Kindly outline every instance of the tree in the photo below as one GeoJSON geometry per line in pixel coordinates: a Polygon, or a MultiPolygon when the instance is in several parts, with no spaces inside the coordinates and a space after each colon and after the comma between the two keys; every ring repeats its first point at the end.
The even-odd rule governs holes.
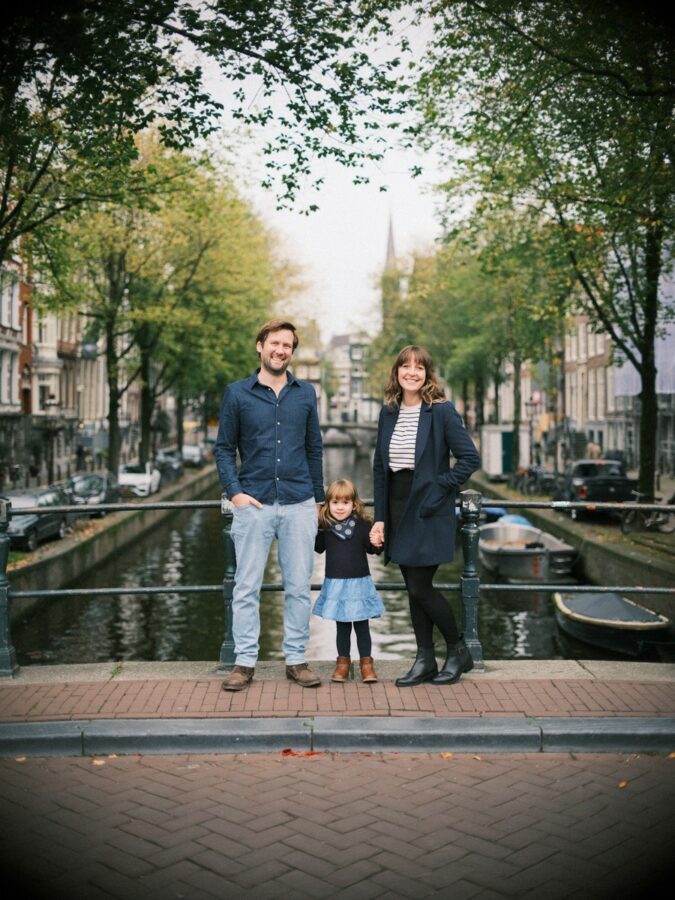
{"type": "Polygon", "coordinates": [[[673,38],[647,3],[636,6],[618,2],[529,3],[524,0],[458,0],[452,3],[425,4],[423,14],[435,18],[435,37],[419,81],[421,120],[418,133],[425,142],[443,139],[448,155],[460,160],[456,180],[447,183],[456,191],[461,183],[482,197],[484,206],[527,209],[556,224],[567,261],[580,288],[577,301],[596,327],[609,334],[619,355],[633,363],[641,377],[640,490],[652,495],[655,475],[656,381],[654,343],[662,326],[675,312],[666,300],[662,285],[672,267],[673,227],[673,104],[675,100],[673,38]]]}
{"type": "Polygon", "coordinates": [[[137,378],[141,385],[141,462],[149,456],[152,417],[159,395],[172,388],[182,401],[211,389],[249,368],[254,358],[250,338],[262,316],[268,315],[285,282],[277,264],[269,235],[228,180],[190,162],[184,155],[165,151],[150,140],[142,144],[139,164],[152,169],[168,188],[149,208],[148,203],[98,204],[71,224],[62,247],[68,265],[59,269],[61,277],[51,302],[59,308],[67,302],[90,321],[90,338],[104,337],[109,400],[109,468],[116,472],[121,444],[119,413],[123,395],[137,378]]]}
{"type": "Polygon", "coordinates": [[[265,149],[271,182],[276,183],[282,202],[293,200],[301,179],[307,179],[314,158],[331,157],[354,167],[364,158],[382,155],[377,140],[367,145],[361,137],[375,134],[383,115],[394,110],[395,82],[389,75],[397,61],[370,57],[360,44],[390,26],[375,4],[336,4],[327,0],[248,0],[244,3],[227,0],[26,0],[4,15],[0,39],[0,264],[18,240],[54,219],[76,211],[91,200],[116,200],[126,191],[143,191],[143,185],[130,184],[130,163],[136,158],[135,135],[155,124],[167,145],[183,149],[215,129],[222,106],[205,92],[203,66],[214,61],[234,88],[233,115],[246,125],[278,124],[274,142],[265,149]]]}

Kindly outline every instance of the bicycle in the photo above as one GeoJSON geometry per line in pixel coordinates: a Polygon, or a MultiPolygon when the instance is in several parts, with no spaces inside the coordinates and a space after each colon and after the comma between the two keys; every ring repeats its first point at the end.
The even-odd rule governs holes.
{"type": "Polygon", "coordinates": [[[555,473],[541,465],[533,465],[529,467],[525,476],[522,489],[524,493],[531,496],[536,495],[548,495],[553,493],[556,482],[556,478],[555,473]]]}
{"type": "MultiPolygon", "coordinates": [[[[647,530],[655,529],[663,533],[672,533],[675,529],[675,512],[656,510],[629,509],[622,512],[621,517],[621,529],[624,534],[629,534],[641,529],[647,530]]],[[[647,495],[637,491],[632,491],[638,503],[642,497],[647,502],[647,495]]],[[[667,505],[675,505],[675,492],[667,502],[667,505]]],[[[661,502],[661,497],[655,497],[653,502],[661,502]]]]}

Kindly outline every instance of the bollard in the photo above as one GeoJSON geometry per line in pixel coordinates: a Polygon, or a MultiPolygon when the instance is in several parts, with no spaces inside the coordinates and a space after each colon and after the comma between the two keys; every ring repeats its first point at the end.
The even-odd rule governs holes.
{"type": "Polygon", "coordinates": [[[11,677],[18,671],[18,667],[15,649],[11,643],[10,616],[9,585],[7,574],[7,568],[10,540],[7,532],[11,510],[11,502],[0,498],[0,677],[11,677]]]}
{"type": "Polygon", "coordinates": [[[232,630],[232,603],[236,562],[234,543],[231,536],[231,529],[233,520],[232,505],[224,493],[221,499],[221,510],[223,517],[223,536],[225,556],[225,568],[223,584],[224,616],[224,639],[221,646],[219,663],[217,667],[219,671],[231,669],[235,662],[235,648],[232,630]]]}
{"type": "Polygon", "coordinates": [[[461,535],[464,565],[460,583],[464,639],[473,659],[475,668],[479,671],[485,671],[481,644],[478,638],[477,623],[477,609],[480,593],[480,582],[477,565],[478,559],[478,542],[479,536],[478,525],[482,504],[482,494],[473,490],[467,490],[460,493],[462,522],[461,535]]]}

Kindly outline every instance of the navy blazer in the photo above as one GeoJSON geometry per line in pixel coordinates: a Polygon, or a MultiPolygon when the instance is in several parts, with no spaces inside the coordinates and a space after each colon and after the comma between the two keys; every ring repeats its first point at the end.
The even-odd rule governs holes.
{"type": "Polygon", "coordinates": [[[396,534],[392,538],[389,520],[389,446],[399,412],[398,407],[383,406],[380,413],[373,467],[374,483],[375,520],[385,522],[385,564],[390,560],[402,565],[427,566],[451,561],[454,555],[455,533],[455,507],[456,491],[480,465],[480,456],[453,404],[448,401],[422,405],[415,446],[415,466],[410,495],[396,534]],[[450,454],[456,458],[456,464],[450,468],[450,454]]]}

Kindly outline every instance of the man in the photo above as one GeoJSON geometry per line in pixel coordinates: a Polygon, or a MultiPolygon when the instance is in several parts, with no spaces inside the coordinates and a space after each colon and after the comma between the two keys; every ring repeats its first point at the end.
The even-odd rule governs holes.
{"type": "Polygon", "coordinates": [[[283,648],[287,677],[304,687],[317,687],[321,682],[304,660],[309,631],[311,577],[318,520],[317,509],[324,498],[321,438],[314,387],[297,379],[287,370],[298,342],[295,326],[279,318],[266,323],[257,334],[256,345],[261,367],[249,378],[229,385],[223,396],[215,454],[221,485],[234,506],[232,532],[237,561],[232,606],[236,665],[221,685],[225,691],[244,690],[252,680],[259,649],[260,615],[260,589],[271,544],[276,537],[285,595],[283,648]],[[239,472],[236,466],[237,450],[240,458],[239,472]]]}

